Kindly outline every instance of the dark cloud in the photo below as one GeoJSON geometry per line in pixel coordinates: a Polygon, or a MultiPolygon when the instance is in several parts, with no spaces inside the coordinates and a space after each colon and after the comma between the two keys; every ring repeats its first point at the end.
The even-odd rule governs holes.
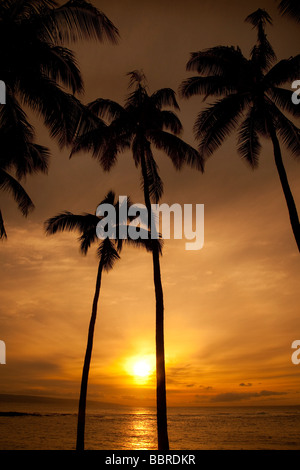
{"type": "Polygon", "coordinates": [[[239,386],[246,387],[251,387],[252,385],[252,383],[240,383],[239,386]]]}

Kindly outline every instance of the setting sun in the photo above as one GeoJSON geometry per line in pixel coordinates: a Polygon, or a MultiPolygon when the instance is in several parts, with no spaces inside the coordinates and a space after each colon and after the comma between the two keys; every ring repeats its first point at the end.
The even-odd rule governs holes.
{"type": "Polygon", "coordinates": [[[150,375],[151,371],[152,368],[150,363],[146,360],[140,360],[134,364],[133,369],[134,375],[140,377],[147,377],[150,375]]]}
{"type": "Polygon", "coordinates": [[[133,356],[127,359],[125,363],[125,369],[128,375],[134,378],[135,382],[139,384],[143,383],[149,380],[152,376],[155,370],[155,357],[152,355],[146,355],[144,356],[133,356]]]}

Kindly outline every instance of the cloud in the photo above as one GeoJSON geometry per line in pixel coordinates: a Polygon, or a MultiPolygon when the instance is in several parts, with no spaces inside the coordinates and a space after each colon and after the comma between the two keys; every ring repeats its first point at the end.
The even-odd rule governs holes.
{"type": "Polygon", "coordinates": [[[252,385],[252,383],[240,383],[239,386],[246,387],[251,387],[252,385]]]}
{"type": "Polygon", "coordinates": [[[263,390],[259,392],[250,392],[246,393],[242,392],[231,392],[219,394],[211,398],[211,401],[215,403],[224,402],[233,402],[252,399],[253,398],[276,396],[286,395],[288,393],[284,392],[280,392],[263,390]]]}

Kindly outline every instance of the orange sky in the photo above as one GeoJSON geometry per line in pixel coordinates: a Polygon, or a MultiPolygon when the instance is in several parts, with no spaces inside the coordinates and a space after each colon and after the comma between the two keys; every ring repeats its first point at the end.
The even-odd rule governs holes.
{"type": "MultiPolygon", "coordinates": [[[[259,170],[252,171],[237,156],[234,136],[208,161],[204,175],[186,168],[178,174],[165,156],[156,154],[165,189],[163,203],[205,204],[205,247],[198,252],[184,251],[185,240],[167,240],[161,263],[165,302],[165,327],[167,378],[167,397],[169,405],[251,405],[300,404],[299,385],[300,366],[291,362],[291,343],[300,336],[299,295],[299,258],[269,143],[264,141],[259,170]]],[[[26,220],[18,212],[14,203],[6,195],[0,194],[8,238],[0,247],[0,339],[6,342],[8,364],[0,366],[0,393],[77,397],[97,269],[95,249],[84,258],[79,252],[75,233],[45,237],[42,222],[61,211],[92,212],[109,189],[131,197],[135,202],[143,202],[139,175],[129,154],[122,155],[117,165],[106,175],[89,155],[79,155],[69,160],[67,150],[61,152],[34,116],[38,143],[51,147],[52,157],[49,175],[29,177],[25,185],[36,206],[34,213],[26,220]]],[[[268,36],[279,58],[287,58],[299,52],[299,27],[289,19],[278,17],[274,1],[179,1],[94,0],[94,4],[105,12],[120,30],[122,42],[117,46],[86,43],[75,48],[85,82],[84,103],[101,96],[122,102],[127,93],[127,71],[143,68],[151,91],[167,86],[177,90],[181,80],[187,77],[185,66],[190,52],[218,45],[240,45],[244,53],[248,53],[256,38],[249,24],[242,23],[245,17],[259,7],[266,8],[273,18],[274,26],[268,28],[268,36]]],[[[154,354],[155,312],[151,255],[127,248],[113,270],[103,278],[89,384],[89,397],[109,402],[146,405],[155,403],[154,380],[138,381],[128,373],[128,363],[133,359],[154,354]]],[[[197,113],[203,105],[200,97],[180,103],[185,140],[194,145],[192,127],[197,113]]],[[[284,161],[295,200],[300,211],[299,164],[284,150],[284,161]]]]}

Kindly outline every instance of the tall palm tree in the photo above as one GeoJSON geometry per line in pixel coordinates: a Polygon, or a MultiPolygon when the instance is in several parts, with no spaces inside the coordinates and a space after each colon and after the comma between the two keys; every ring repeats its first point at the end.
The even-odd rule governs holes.
{"type": "Polygon", "coordinates": [[[258,31],[257,43],[253,48],[249,59],[245,58],[239,47],[218,46],[203,51],[192,53],[187,65],[187,70],[195,70],[200,75],[184,80],[180,87],[180,93],[185,99],[198,94],[204,95],[204,100],[211,96],[221,97],[199,113],[194,126],[195,138],[200,141],[199,150],[204,159],[212,155],[214,151],[218,149],[228,135],[238,127],[238,152],[249,164],[253,168],[257,168],[261,149],[260,137],[267,137],[272,141],[275,162],[288,209],[292,230],[300,252],[300,232],[299,219],[294,199],[289,184],[282,158],[281,147],[279,141],[297,158],[300,154],[300,129],[285,115],[285,111],[296,117],[300,117],[300,107],[292,103],[292,91],[283,86],[300,77],[300,55],[275,63],[276,55],[265,34],[265,25],[272,20],[266,11],[260,9],[247,17],[246,21],[252,24],[258,31]]]}
{"type": "MultiPolygon", "coordinates": [[[[152,248],[143,235],[143,237],[135,240],[118,236],[120,227],[128,222],[126,221],[119,221],[119,212],[121,209],[120,204],[116,202],[114,192],[110,191],[100,204],[109,204],[114,206],[117,215],[115,228],[116,232],[116,239],[111,239],[108,237],[98,240],[96,230],[97,224],[104,218],[88,213],[77,215],[67,211],[59,214],[45,222],[45,229],[47,234],[54,234],[58,232],[78,230],[80,234],[79,240],[81,252],[86,255],[91,245],[97,241],[99,242],[97,250],[97,254],[99,261],[95,290],[89,327],[87,344],[82,374],[79,404],[78,414],[77,435],[76,450],[84,450],[85,419],[86,411],[86,404],[88,380],[93,344],[95,325],[102,278],[102,272],[111,270],[116,262],[120,257],[120,253],[124,242],[130,243],[136,246],[142,246],[149,250],[152,248]]],[[[123,203],[130,207],[131,203],[128,197],[123,203]]],[[[160,241],[158,240],[157,245],[160,250],[160,241]]]]}
{"type": "MultiPolygon", "coordinates": [[[[199,170],[203,170],[202,160],[198,152],[179,137],[182,127],[180,120],[173,111],[161,109],[166,106],[179,110],[174,91],[168,88],[163,88],[149,95],[145,75],[139,71],[135,71],[128,74],[130,78],[130,88],[134,90],[128,96],[124,106],[108,99],[99,98],[89,104],[88,109],[95,115],[93,122],[87,124],[85,120],[79,126],[78,134],[72,154],[84,150],[92,151],[93,157],[97,158],[105,171],[109,171],[116,162],[119,153],[131,148],[136,167],[141,168],[141,178],[145,204],[148,212],[149,229],[155,220],[150,203],[158,203],[163,193],[163,183],[159,175],[158,166],[154,158],[152,147],[165,152],[177,170],[181,169],[183,165],[187,164],[199,170]]],[[[166,384],[164,339],[164,306],[163,293],[158,245],[152,240],[152,252],[154,281],[156,304],[156,378],[158,450],[169,450],[169,443],[167,425],[166,384]]]]}
{"type": "Polygon", "coordinates": [[[278,6],[280,11],[283,15],[287,15],[291,17],[297,21],[298,22],[300,22],[300,5],[299,0],[281,0],[278,6]]]}
{"type": "MultiPolygon", "coordinates": [[[[89,3],[82,0],[71,0],[60,6],[55,0],[2,0],[0,4],[0,42],[2,46],[0,52],[0,78],[6,85],[6,104],[0,105],[0,142],[1,146],[0,169],[15,171],[17,180],[29,173],[40,171],[46,172],[49,152],[45,147],[35,144],[34,130],[28,120],[24,106],[28,106],[42,117],[52,136],[56,138],[61,146],[69,144],[74,132],[73,128],[83,110],[80,101],[74,97],[74,93],[83,93],[83,83],[81,74],[72,51],[62,44],[87,39],[108,40],[114,43],[118,40],[118,32],[116,28],[106,16],[89,3]]],[[[0,187],[9,190],[8,177],[2,173],[0,187]]],[[[1,214],[0,239],[6,236],[1,214]]],[[[25,203],[22,210],[25,215],[28,211],[25,203]]],[[[19,188],[19,198],[25,192],[19,188]]],[[[15,181],[14,192],[18,188],[15,181]]]]}

